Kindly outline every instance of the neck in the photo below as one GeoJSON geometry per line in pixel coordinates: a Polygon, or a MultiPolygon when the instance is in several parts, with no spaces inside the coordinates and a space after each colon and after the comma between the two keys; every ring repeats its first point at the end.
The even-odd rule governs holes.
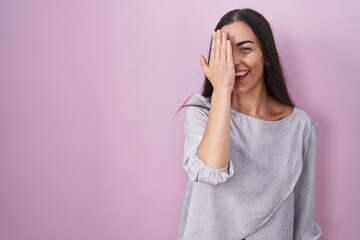
{"type": "Polygon", "coordinates": [[[237,111],[256,118],[263,116],[268,116],[270,112],[269,113],[269,109],[271,98],[267,93],[264,87],[260,87],[262,88],[257,88],[253,91],[244,93],[232,92],[231,99],[231,108],[237,111]]]}

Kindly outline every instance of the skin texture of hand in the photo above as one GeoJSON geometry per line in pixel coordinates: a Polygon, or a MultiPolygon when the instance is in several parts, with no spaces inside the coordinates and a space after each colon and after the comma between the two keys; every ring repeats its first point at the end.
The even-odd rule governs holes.
{"type": "Polygon", "coordinates": [[[209,64],[203,55],[200,55],[200,62],[205,74],[211,83],[215,91],[219,90],[220,91],[224,90],[231,92],[234,86],[235,78],[235,69],[233,61],[231,42],[227,38],[226,33],[217,30],[216,32],[213,32],[210,56],[209,64]]]}
{"type": "Polygon", "coordinates": [[[233,57],[231,43],[227,38],[226,33],[223,33],[219,30],[213,33],[209,63],[207,63],[205,58],[201,55],[200,60],[204,72],[214,88],[211,97],[211,103],[207,125],[202,139],[198,147],[197,153],[200,159],[210,167],[216,169],[223,168],[229,164],[230,158],[230,135],[231,95],[234,88],[235,78],[235,67],[233,61],[233,57]]]}

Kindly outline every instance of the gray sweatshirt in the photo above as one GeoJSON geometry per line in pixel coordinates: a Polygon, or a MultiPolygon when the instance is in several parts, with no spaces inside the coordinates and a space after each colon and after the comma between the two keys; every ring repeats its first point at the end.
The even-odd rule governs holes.
{"type": "MultiPolygon", "coordinates": [[[[214,169],[207,165],[197,156],[197,148],[203,136],[208,119],[209,111],[203,108],[191,106],[185,108],[185,120],[184,125],[185,139],[183,164],[189,180],[181,217],[178,235],[178,240],[292,240],[317,240],[322,234],[322,230],[315,220],[315,189],[316,155],[318,134],[317,125],[309,115],[302,108],[295,107],[292,113],[283,119],[275,121],[270,121],[258,119],[231,109],[231,145],[230,160],[228,165],[221,169],[214,169]]],[[[199,94],[193,94],[187,103],[201,104],[210,107],[209,99],[199,94]]]]}

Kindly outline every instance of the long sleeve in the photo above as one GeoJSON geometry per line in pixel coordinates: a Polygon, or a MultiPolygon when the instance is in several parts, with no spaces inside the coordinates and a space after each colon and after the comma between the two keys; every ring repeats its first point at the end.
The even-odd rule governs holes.
{"type": "Polygon", "coordinates": [[[201,141],[204,134],[208,118],[208,111],[200,107],[189,106],[185,108],[185,115],[184,130],[185,134],[184,155],[183,164],[184,168],[188,175],[191,180],[195,182],[202,182],[207,183],[213,185],[218,185],[226,181],[233,175],[234,171],[231,158],[228,165],[223,168],[219,169],[214,169],[209,166],[198,157],[197,153],[197,149],[201,141]]]}
{"type": "Polygon", "coordinates": [[[315,183],[316,175],[316,155],[317,151],[318,133],[317,126],[318,125],[314,124],[306,136],[304,142],[304,148],[303,152],[304,156],[303,163],[303,168],[296,186],[294,191],[295,197],[295,205],[294,209],[295,213],[294,226],[294,240],[315,240],[319,239],[322,234],[322,230],[315,220],[315,191],[316,181],[315,183]]]}

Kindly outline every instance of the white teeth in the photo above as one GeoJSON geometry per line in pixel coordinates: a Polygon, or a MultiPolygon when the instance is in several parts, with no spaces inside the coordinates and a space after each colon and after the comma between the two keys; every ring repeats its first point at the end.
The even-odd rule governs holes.
{"type": "Polygon", "coordinates": [[[241,72],[237,72],[236,71],[235,76],[242,76],[248,73],[248,71],[239,71],[241,72]]]}

